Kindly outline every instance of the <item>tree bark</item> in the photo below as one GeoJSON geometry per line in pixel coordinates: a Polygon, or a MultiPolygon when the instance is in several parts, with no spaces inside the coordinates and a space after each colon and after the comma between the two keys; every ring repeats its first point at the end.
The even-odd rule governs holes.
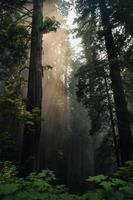
{"type": "Polygon", "coordinates": [[[119,64],[117,60],[117,49],[116,49],[114,41],[111,27],[109,18],[108,11],[105,0],[99,0],[99,5],[101,16],[102,23],[104,30],[105,44],[107,52],[109,63],[110,69],[110,73],[112,84],[112,86],[114,97],[115,106],[117,119],[118,128],[120,144],[121,159],[122,163],[128,160],[132,159],[133,148],[133,144],[130,124],[129,120],[129,116],[127,107],[127,103],[125,97],[124,89],[122,83],[121,75],[120,72],[120,68],[119,64]]]}
{"type": "MultiPolygon", "coordinates": [[[[39,26],[41,23],[43,19],[43,0],[33,0],[33,11],[32,26],[31,41],[31,45],[30,64],[29,69],[28,88],[27,110],[31,112],[34,108],[38,108],[40,111],[40,116],[41,118],[41,113],[42,93],[42,34],[39,30],[39,26]]],[[[39,122],[35,122],[34,125],[34,132],[30,130],[27,126],[25,128],[23,142],[22,163],[24,163],[25,168],[27,168],[30,172],[30,170],[34,170],[38,168],[38,156],[39,142],[41,130],[41,121],[39,122]]]]}
{"type": "Polygon", "coordinates": [[[105,69],[103,69],[104,71],[103,70],[104,75],[105,85],[107,97],[108,103],[108,108],[110,116],[111,126],[113,136],[114,146],[116,159],[117,167],[120,167],[120,159],[119,146],[116,133],[115,126],[114,118],[113,113],[112,104],[109,92],[108,84],[107,79],[105,72],[105,69]]]}

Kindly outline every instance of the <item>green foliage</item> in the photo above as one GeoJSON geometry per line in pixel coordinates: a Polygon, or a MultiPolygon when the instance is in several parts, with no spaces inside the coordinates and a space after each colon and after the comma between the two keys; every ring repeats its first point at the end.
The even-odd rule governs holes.
{"type": "Polygon", "coordinates": [[[75,195],[72,195],[68,194],[67,189],[63,186],[58,186],[54,184],[55,180],[55,176],[54,176],[53,172],[49,171],[50,170],[45,170],[39,173],[32,173],[27,177],[25,179],[16,177],[16,170],[14,166],[10,166],[10,162],[6,162],[0,172],[0,199],[3,200],[9,199],[12,200],[22,200],[26,199],[33,200],[59,200],[76,200],[81,199],[75,195]]]}
{"type": "Polygon", "coordinates": [[[5,82],[4,86],[3,91],[0,95],[0,110],[3,116],[15,116],[19,119],[25,117],[26,113],[26,111],[25,104],[22,97],[20,93],[20,91],[25,85],[25,81],[21,75],[20,75],[16,74],[18,75],[13,75],[8,78],[5,82]]]}
{"type": "Polygon", "coordinates": [[[52,31],[56,32],[59,27],[60,27],[60,23],[54,18],[56,17],[49,18],[51,17],[46,17],[44,21],[40,24],[39,29],[39,30],[45,34],[46,33],[48,33],[52,31]]]}
{"type": "Polygon", "coordinates": [[[107,176],[101,175],[96,175],[98,176],[91,177],[88,179],[86,180],[90,181],[94,181],[94,182],[98,183],[107,179],[107,176]]]}
{"type": "Polygon", "coordinates": [[[125,165],[120,168],[114,175],[114,176],[118,178],[118,177],[122,179],[122,180],[129,181],[132,183],[133,183],[133,160],[126,162],[125,165]]]}
{"type": "Polygon", "coordinates": [[[100,191],[99,199],[104,199],[111,200],[115,199],[116,200],[129,200],[133,198],[133,178],[132,180],[133,174],[133,161],[128,161],[125,165],[118,170],[117,173],[116,173],[111,177],[106,176],[102,175],[98,175],[93,177],[91,177],[87,180],[93,182],[97,184],[98,192],[100,191]]]}
{"type": "Polygon", "coordinates": [[[17,135],[19,131],[20,124],[24,122],[30,114],[30,113],[26,111],[26,106],[24,101],[22,97],[22,91],[26,86],[26,82],[23,77],[23,70],[27,68],[27,62],[29,55],[30,40],[30,36],[29,31],[25,25],[23,20],[21,17],[20,11],[22,7],[27,1],[23,0],[19,1],[15,0],[10,1],[0,0],[0,47],[1,45],[0,52],[0,154],[1,160],[7,159],[11,160],[15,158],[15,154],[12,152],[17,152],[17,147],[16,143],[17,139],[17,135]]]}
{"type": "Polygon", "coordinates": [[[25,105],[21,96],[20,92],[26,85],[25,81],[22,75],[23,70],[27,67],[27,63],[29,48],[29,33],[27,29],[23,23],[23,21],[16,23],[16,20],[20,17],[20,13],[14,9],[17,7],[21,7],[26,1],[22,0],[23,1],[6,1],[0,0],[0,4],[2,4],[0,8],[0,22],[1,20],[0,29],[1,29],[0,34],[0,43],[1,47],[0,52],[0,81],[1,85],[0,90],[0,115],[9,117],[8,116],[10,112],[10,116],[16,114],[16,118],[19,118],[25,115],[25,105]]]}
{"type": "Polygon", "coordinates": [[[12,181],[16,179],[17,173],[16,167],[14,165],[13,166],[11,162],[7,161],[3,163],[0,163],[0,181],[2,181],[7,180],[5,181],[10,182],[11,179],[12,181]]]}
{"type": "Polygon", "coordinates": [[[22,200],[26,199],[33,200],[132,200],[133,196],[133,183],[127,180],[123,180],[119,175],[126,174],[126,178],[127,177],[133,176],[133,161],[131,161],[126,163],[125,167],[120,168],[115,175],[111,177],[100,175],[93,177],[91,177],[87,180],[94,183],[95,189],[87,192],[81,195],[74,195],[69,193],[66,187],[59,185],[55,185],[56,179],[53,172],[48,170],[44,170],[41,172],[36,172],[32,173],[24,179],[17,177],[17,172],[16,167],[9,162],[6,162],[2,165],[1,163],[0,178],[0,200],[22,200]],[[129,175],[127,170],[130,171],[129,175]],[[116,178],[116,174],[118,177],[116,178]]]}

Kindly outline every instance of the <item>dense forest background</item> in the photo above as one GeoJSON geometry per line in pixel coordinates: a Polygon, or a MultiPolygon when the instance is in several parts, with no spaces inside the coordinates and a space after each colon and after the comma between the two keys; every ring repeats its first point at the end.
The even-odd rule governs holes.
{"type": "Polygon", "coordinates": [[[116,0],[74,0],[70,1],[66,0],[0,0],[0,114],[0,198],[12,200],[29,198],[30,199],[59,199],[66,200],[81,199],[92,199],[101,200],[105,199],[128,200],[133,199],[133,94],[133,1],[116,0]],[[66,188],[61,185],[66,185],[74,195],[70,194],[66,188]]]}

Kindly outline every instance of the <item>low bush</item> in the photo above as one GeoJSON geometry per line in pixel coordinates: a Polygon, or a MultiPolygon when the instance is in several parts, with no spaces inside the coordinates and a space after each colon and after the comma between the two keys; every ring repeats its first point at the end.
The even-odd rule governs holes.
{"type": "Polygon", "coordinates": [[[31,200],[132,200],[133,198],[133,161],[130,161],[125,164],[125,166],[121,168],[111,177],[101,175],[90,177],[87,181],[95,183],[95,189],[87,192],[81,195],[70,194],[68,190],[65,186],[55,184],[56,179],[53,172],[48,170],[44,170],[41,172],[36,173],[32,173],[25,178],[19,178],[17,172],[16,167],[9,162],[5,162],[4,164],[1,164],[0,177],[0,199],[3,200],[26,200],[24,199],[31,200]]]}

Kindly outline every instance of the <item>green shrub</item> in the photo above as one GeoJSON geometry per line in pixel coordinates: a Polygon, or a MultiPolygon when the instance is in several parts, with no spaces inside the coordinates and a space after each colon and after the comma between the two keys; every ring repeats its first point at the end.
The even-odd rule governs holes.
{"type": "Polygon", "coordinates": [[[1,163],[0,178],[0,199],[3,200],[26,200],[24,199],[31,200],[133,200],[133,184],[132,180],[133,174],[133,161],[130,161],[125,164],[125,166],[121,168],[111,177],[106,176],[102,175],[95,176],[88,179],[89,182],[93,182],[95,185],[95,189],[87,192],[81,195],[74,195],[70,194],[65,186],[55,184],[56,179],[53,172],[48,170],[44,170],[41,172],[36,173],[32,173],[24,179],[25,178],[18,178],[17,173],[16,167],[9,162],[6,162],[2,165],[1,163]]]}
{"type": "MultiPolygon", "coordinates": [[[[97,184],[97,189],[94,191],[90,193],[89,191],[88,196],[92,197],[94,194],[94,198],[90,198],[90,199],[107,200],[132,200],[133,198],[133,161],[128,161],[125,165],[118,170],[112,177],[104,176],[105,175],[100,175],[92,177],[91,177],[87,180],[97,184]]],[[[86,197],[86,194],[85,195],[86,197]]]]}
{"type": "Polygon", "coordinates": [[[43,171],[39,173],[32,173],[24,179],[22,178],[17,178],[17,172],[15,166],[13,166],[8,162],[6,162],[2,168],[0,172],[0,199],[3,200],[26,200],[24,199],[31,200],[78,200],[79,198],[75,195],[69,195],[67,189],[63,186],[59,186],[54,184],[55,180],[55,177],[52,171],[46,170],[43,171]]]}

